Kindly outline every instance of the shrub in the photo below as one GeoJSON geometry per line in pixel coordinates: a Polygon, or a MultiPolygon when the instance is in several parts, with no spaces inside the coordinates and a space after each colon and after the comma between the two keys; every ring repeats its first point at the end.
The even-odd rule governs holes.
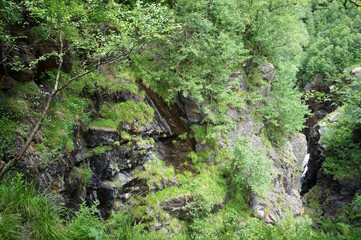
{"type": "Polygon", "coordinates": [[[338,121],[327,126],[327,130],[321,139],[321,142],[326,145],[327,155],[326,160],[323,165],[324,169],[326,173],[334,175],[335,178],[340,179],[351,179],[356,177],[360,177],[361,167],[361,151],[360,144],[361,140],[358,136],[361,131],[361,105],[360,107],[361,98],[360,94],[361,88],[361,77],[355,80],[343,96],[345,107],[340,111],[341,115],[338,121]]]}
{"type": "Polygon", "coordinates": [[[254,192],[261,195],[265,194],[269,187],[270,182],[272,178],[273,168],[273,161],[269,159],[261,149],[254,149],[247,138],[239,138],[233,150],[233,158],[226,163],[226,169],[230,175],[230,179],[232,184],[237,187],[245,187],[254,192]]]}

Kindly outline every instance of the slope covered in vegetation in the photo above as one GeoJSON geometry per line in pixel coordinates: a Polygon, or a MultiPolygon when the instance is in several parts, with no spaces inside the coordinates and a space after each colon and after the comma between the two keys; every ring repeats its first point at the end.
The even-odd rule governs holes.
{"type": "MultiPolygon", "coordinates": [[[[259,0],[255,1],[225,0],[151,0],[147,1],[83,0],[62,1],[56,0],[0,0],[0,43],[1,47],[0,118],[0,239],[357,239],[360,234],[360,197],[357,183],[360,179],[360,118],[360,68],[355,68],[361,63],[361,18],[359,1],[321,0],[259,0]],[[326,177],[317,179],[318,183],[349,180],[357,185],[334,218],[326,219],[327,207],[319,204],[337,193],[318,185],[309,192],[302,203],[299,193],[303,162],[307,153],[306,136],[309,144],[314,143],[322,150],[322,164],[305,175],[303,189],[314,184],[313,180],[320,169],[326,177]],[[330,121],[317,144],[310,139],[315,139],[314,128],[323,117],[341,105],[337,120],[330,121]],[[307,136],[300,134],[303,128],[307,136]]],[[[311,152],[311,161],[318,161],[311,152]]]]}

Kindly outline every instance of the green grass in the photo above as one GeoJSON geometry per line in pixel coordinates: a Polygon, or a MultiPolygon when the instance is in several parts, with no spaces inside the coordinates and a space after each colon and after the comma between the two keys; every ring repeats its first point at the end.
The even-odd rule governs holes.
{"type": "Polygon", "coordinates": [[[61,234],[63,227],[60,216],[63,212],[62,208],[48,200],[46,196],[38,194],[33,185],[26,184],[20,175],[12,176],[8,175],[3,181],[0,187],[0,211],[1,215],[0,222],[0,239],[23,239],[23,237],[27,239],[60,239],[61,234]],[[17,225],[10,226],[10,222],[17,225]]]}
{"type": "Polygon", "coordinates": [[[145,171],[141,171],[135,174],[139,177],[142,178],[147,179],[147,183],[150,189],[153,189],[162,185],[162,181],[163,179],[167,179],[172,180],[175,176],[175,171],[173,166],[168,167],[167,168],[165,164],[162,160],[155,158],[153,158],[152,162],[148,162],[143,165],[145,171]]]}
{"type": "Polygon", "coordinates": [[[148,105],[144,102],[135,103],[132,101],[125,101],[127,102],[115,103],[105,103],[99,113],[99,119],[92,121],[90,125],[94,127],[113,129],[120,129],[122,124],[124,123],[128,124],[132,124],[136,122],[137,128],[141,129],[140,128],[145,125],[149,125],[152,121],[154,116],[154,109],[148,105]]]}
{"type": "Polygon", "coordinates": [[[93,172],[89,166],[90,165],[84,164],[79,167],[74,166],[71,171],[69,177],[69,183],[78,178],[80,179],[79,186],[77,187],[81,188],[85,186],[89,183],[92,178],[93,174],[93,172]]]}
{"type": "Polygon", "coordinates": [[[141,226],[133,223],[130,215],[125,212],[119,212],[111,216],[107,221],[103,221],[98,218],[98,213],[96,209],[91,209],[84,204],[80,205],[80,209],[72,219],[62,217],[67,215],[67,210],[63,207],[49,198],[50,196],[38,193],[35,188],[33,183],[30,184],[25,182],[21,174],[8,174],[0,185],[0,239],[18,240],[27,239],[41,240],[45,239],[64,240],[90,240],[95,239],[108,240],[117,239],[121,240],[148,239],[160,239],[160,233],[143,232],[141,226]]]}
{"type": "Polygon", "coordinates": [[[30,111],[30,106],[29,101],[19,97],[15,97],[11,96],[13,97],[7,97],[0,102],[0,109],[10,115],[12,119],[22,121],[30,111]]]}
{"type": "MultiPolygon", "coordinates": [[[[107,66],[102,66],[106,68],[104,75],[103,73],[97,72],[93,72],[70,84],[69,89],[73,92],[80,92],[85,91],[89,93],[92,93],[99,90],[105,91],[109,94],[114,93],[120,91],[126,91],[130,93],[142,95],[140,94],[138,85],[135,82],[135,78],[129,69],[125,69],[120,67],[115,64],[111,64],[107,66]]],[[[72,73],[71,73],[66,75],[69,79],[72,73]]],[[[73,69],[77,69],[74,66],[73,69]]]]}
{"type": "Polygon", "coordinates": [[[119,122],[111,119],[97,119],[93,121],[90,124],[91,127],[107,129],[112,130],[117,130],[119,126],[119,122]]]}
{"type": "Polygon", "coordinates": [[[40,94],[40,90],[34,81],[30,81],[26,82],[22,82],[13,87],[10,91],[10,95],[15,96],[25,96],[25,98],[29,99],[33,98],[39,94],[40,94]]]}
{"type": "Polygon", "coordinates": [[[69,152],[74,149],[73,136],[73,131],[75,126],[82,124],[85,129],[89,122],[89,113],[84,110],[88,107],[88,100],[71,94],[66,95],[64,94],[62,99],[54,103],[51,107],[49,113],[49,117],[45,119],[42,129],[45,137],[43,143],[49,148],[54,150],[64,148],[69,152]]]}
{"type": "Polygon", "coordinates": [[[97,156],[101,155],[107,151],[109,151],[111,148],[111,146],[97,146],[99,147],[92,148],[88,148],[87,151],[87,156],[89,157],[94,155],[97,156]]]}
{"type": "MultiPolygon", "coordinates": [[[[134,213],[139,216],[146,216],[145,209],[152,209],[153,215],[147,217],[148,220],[152,222],[153,217],[158,216],[158,219],[168,220],[173,218],[170,215],[159,207],[162,202],[181,196],[191,196],[195,199],[201,199],[200,206],[205,203],[209,206],[213,206],[215,204],[222,204],[226,195],[227,189],[225,180],[220,176],[220,172],[216,167],[212,167],[205,170],[196,176],[192,176],[190,172],[185,172],[184,175],[177,174],[177,178],[180,186],[174,186],[168,187],[156,192],[151,193],[143,199],[139,200],[148,208],[139,208],[134,209],[134,213]]],[[[148,181],[152,184],[166,175],[172,178],[174,173],[174,168],[167,169],[165,168],[159,175],[159,170],[150,169],[147,173],[154,174],[158,174],[158,177],[154,176],[148,177],[148,181]]],[[[177,221],[178,227],[174,227],[175,230],[179,228],[182,224],[177,221]]],[[[177,232],[173,232],[174,235],[177,232]]]]}

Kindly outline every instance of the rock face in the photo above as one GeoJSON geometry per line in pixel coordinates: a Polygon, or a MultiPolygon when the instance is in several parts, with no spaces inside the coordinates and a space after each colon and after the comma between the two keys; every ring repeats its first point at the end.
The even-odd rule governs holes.
{"type": "Polygon", "coordinates": [[[361,179],[343,180],[336,180],[333,176],[325,174],[323,170],[322,165],[327,156],[327,152],[324,147],[320,142],[320,140],[327,131],[327,124],[330,123],[336,122],[340,116],[339,109],[330,114],[326,115],[324,119],[311,129],[309,137],[309,145],[310,159],[308,163],[308,170],[303,181],[301,194],[304,195],[304,203],[309,204],[311,200],[307,194],[312,188],[316,186],[317,196],[317,200],[321,205],[323,215],[327,217],[335,217],[339,212],[343,205],[351,203],[356,195],[361,193],[361,179]]]}
{"type": "MultiPolygon", "coordinates": [[[[334,101],[316,101],[311,99],[308,103],[314,115],[307,120],[307,127],[304,132],[308,139],[308,146],[310,157],[307,166],[307,170],[301,188],[301,194],[306,205],[310,204],[311,200],[315,200],[320,204],[323,217],[334,217],[340,210],[343,205],[348,204],[354,199],[355,195],[361,193],[360,179],[346,180],[336,180],[333,176],[324,174],[323,164],[327,156],[327,151],[320,141],[322,137],[327,131],[328,124],[337,122],[341,114],[337,105],[331,103],[334,101]],[[311,190],[315,191],[310,195],[307,193],[311,190]]],[[[312,82],[305,87],[305,90],[315,90],[327,94],[332,98],[335,97],[330,92],[330,88],[321,85],[323,76],[319,74],[314,77],[312,82]]],[[[345,80],[352,83],[354,77],[360,73],[360,68],[351,69],[351,78],[345,80]]],[[[357,131],[353,134],[357,136],[357,131]]]]}
{"type": "MultiPolygon", "coordinates": [[[[268,223],[273,223],[283,217],[285,209],[291,210],[295,216],[298,216],[302,210],[302,203],[299,192],[300,172],[304,158],[307,154],[307,144],[306,137],[300,133],[299,135],[295,135],[285,144],[282,155],[271,147],[266,152],[268,157],[273,160],[275,169],[274,177],[272,183],[274,188],[269,190],[265,199],[263,199],[256,195],[252,195],[251,207],[255,216],[266,221],[268,223]]],[[[262,142],[261,126],[254,123],[250,115],[249,111],[244,110],[242,114],[245,114],[242,119],[243,120],[235,129],[238,134],[231,133],[235,142],[235,137],[240,135],[247,136],[251,141],[252,146],[259,149],[267,149],[262,142]]]]}
{"type": "MultiPolygon", "coordinates": [[[[60,156],[43,166],[44,161],[33,146],[29,148],[22,161],[16,166],[18,170],[35,180],[37,187],[42,191],[50,191],[68,206],[77,210],[81,202],[86,201],[90,206],[96,201],[100,202],[98,207],[103,218],[107,218],[112,210],[121,208],[122,204],[126,204],[137,196],[143,196],[148,194],[150,190],[146,180],[133,175],[136,168],[141,171],[143,164],[150,161],[156,156],[164,160],[166,164],[174,166],[182,171],[191,169],[182,163],[189,160],[186,155],[194,149],[194,143],[189,137],[182,140],[178,139],[178,135],[189,132],[189,126],[181,120],[176,109],[170,109],[155,93],[141,85],[138,87],[146,92],[144,99],[135,94],[120,92],[109,95],[106,91],[98,92],[96,98],[91,98],[94,102],[92,112],[98,112],[104,101],[120,102],[125,101],[144,101],[154,109],[154,118],[151,124],[134,129],[132,124],[123,125],[121,129],[129,134],[128,138],[122,138],[120,130],[91,126],[84,132],[80,127],[74,131],[73,141],[74,145],[73,151],[69,153],[64,149],[60,156]],[[83,170],[87,165],[91,171],[92,176],[86,184],[81,173],[74,173],[74,169],[83,170]],[[129,139],[130,135],[135,139],[129,139]],[[173,143],[176,138],[177,144],[173,143]]],[[[163,179],[161,188],[177,185],[177,180],[163,179]]],[[[34,139],[35,143],[40,143],[44,137],[44,133],[40,130],[34,139]]],[[[24,142],[20,135],[15,145],[19,151],[24,142]]],[[[15,83],[11,82],[7,85],[2,85],[4,89],[11,89],[15,83]]],[[[46,96],[46,92],[39,87],[38,91],[40,96],[46,96]]],[[[35,119],[30,118],[26,121],[32,126],[36,123],[35,119]]]]}
{"type": "Polygon", "coordinates": [[[262,77],[270,83],[272,82],[276,73],[276,71],[272,63],[266,62],[262,67],[261,65],[260,70],[262,74],[262,77]]]}
{"type": "MultiPolygon", "coordinates": [[[[262,132],[263,124],[253,121],[250,109],[244,108],[241,111],[229,109],[229,117],[236,122],[233,129],[226,134],[222,139],[227,139],[227,144],[220,139],[218,143],[220,147],[228,148],[232,148],[235,144],[238,138],[242,136],[249,138],[251,143],[254,148],[264,150],[268,157],[273,160],[275,169],[274,177],[272,183],[273,187],[268,192],[266,198],[262,198],[252,194],[251,205],[253,215],[269,223],[274,223],[284,215],[285,209],[291,210],[296,217],[303,211],[301,198],[299,193],[299,189],[302,166],[303,161],[307,154],[307,143],[306,138],[303,134],[295,135],[287,142],[280,153],[271,147],[267,150],[262,140],[264,137],[262,132]]],[[[200,152],[211,147],[196,141],[196,151],[200,152]]],[[[212,163],[212,159],[209,159],[210,163],[212,163]]],[[[188,117],[192,114],[186,114],[188,117]]],[[[189,117],[192,119],[193,115],[189,117]]]]}
{"type": "MultiPolygon", "coordinates": [[[[194,133],[191,127],[203,127],[205,116],[203,111],[204,103],[196,103],[190,98],[185,98],[180,94],[175,99],[176,104],[171,109],[154,91],[137,82],[140,91],[144,91],[144,96],[125,90],[110,92],[105,89],[98,89],[89,96],[85,95],[91,102],[89,111],[95,119],[104,104],[131,101],[135,103],[142,101],[154,109],[154,117],[151,122],[142,126],[138,126],[136,120],[132,123],[120,124],[119,129],[90,126],[86,131],[79,126],[74,132],[73,140],[74,148],[71,152],[62,149],[61,155],[45,166],[40,166],[43,161],[35,147],[31,146],[22,161],[17,165],[17,169],[34,179],[39,189],[44,191],[49,190],[69,207],[77,210],[80,203],[86,201],[89,206],[98,200],[101,217],[106,218],[114,211],[124,209],[128,206],[135,207],[134,202],[138,197],[154,193],[165,188],[179,185],[177,177],[161,179],[155,186],[151,186],[145,177],[141,177],[136,173],[145,171],[144,163],[151,163],[155,157],[162,159],[167,167],[171,166],[179,173],[190,172],[197,174],[188,155],[193,151],[199,153],[213,150],[210,146],[192,137],[194,133]],[[86,171],[91,171],[91,176],[85,181],[86,171]]],[[[262,132],[263,124],[257,122],[252,118],[251,111],[246,108],[234,109],[230,108],[226,114],[233,122],[232,130],[224,133],[217,139],[217,143],[220,148],[233,148],[240,136],[249,138],[253,148],[262,149],[269,158],[273,160],[275,170],[271,187],[264,199],[253,193],[250,203],[253,215],[271,224],[282,218],[286,210],[291,210],[296,217],[302,210],[302,203],[298,192],[303,159],[307,153],[307,147],[305,138],[302,134],[293,136],[285,145],[283,149],[277,151],[271,147],[266,147],[265,138],[262,132]]],[[[192,221],[191,207],[196,206],[197,202],[192,196],[181,195],[160,203],[158,207],[169,213],[173,217],[187,221],[192,221]]],[[[259,73],[268,84],[265,95],[269,96],[271,86],[275,73],[275,69],[271,63],[267,63],[259,69],[259,73]]],[[[241,91],[247,91],[247,85],[245,77],[240,70],[229,76],[228,88],[238,87],[241,91]]],[[[26,76],[21,72],[25,76],[14,78],[10,77],[2,78],[0,85],[1,90],[9,90],[25,79],[33,79],[35,76],[26,76]]],[[[221,210],[228,201],[226,197],[210,207],[211,214],[221,210]]],[[[38,87],[40,99],[45,99],[48,91],[47,86],[35,82],[38,87]]],[[[42,63],[38,70],[52,68],[54,63],[50,60],[42,63]]],[[[34,143],[41,143],[44,137],[44,133],[40,131],[35,138],[34,143]]],[[[17,151],[21,148],[24,140],[20,135],[16,143],[17,151]]],[[[215,156],[211,156],[207,159],[206,164],[225,164],[215,162],[215,156]]],[[[32,127],[36,121],[32,119],[27,119],[32,127]]],[[[99,69],[107,76],[106,69],[99,69]]],[[[49,46],[48,51],[57,46],[49,46]]],[[[71,68],[70,62],[67,67],[71,68]]]]}

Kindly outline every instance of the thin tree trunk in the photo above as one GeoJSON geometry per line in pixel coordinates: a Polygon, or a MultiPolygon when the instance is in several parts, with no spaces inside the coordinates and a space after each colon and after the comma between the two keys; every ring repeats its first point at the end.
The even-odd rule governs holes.
{"type": "Polygon", "coordinates": [[[62,34],[62,30],[60,27],[59,33],[60,51],[59,58],[59,62],[57,72],[54,89],[52,91],[48,99],[45,107],[42,113],[41,117],[38,121],[20,152],[1,169],[0,170],[0,182],[1,182],[7,172],[18,163],[21,158],[22,158],[29,147],[34,137],[42,125],[43,122],[49,110],[50,106],[51,103],[56,94],[57,94],[59,85],[60,75],[63,62],[63,45],[62,34]]]}
{"type": "Polygon", "coordinates": [[[78,79],[96,70],[99,66],[111,63],[117,61],[121,62],[127,59],[129,55],[134,52],[135,46],[131,48],[128,52],[116,57],[107,60],[99,63],[94,66],[90,69],[68,80],[64,85],[60,86],[59,85],[61,70],[63,62],[63,53],[64,55],[63,42],[61,29],[60,27],[59,38],[60,46],[59,63],[57,71],[56,80],[54,88],[51,93],[48,99],[45,107],[42,113],[41,117],[32,131],[26,142],[19,153],[11,160],[6,164],[2,161],[0,161],[0,184],[4,177],[7,172],[19,162],[24,155],[31,144],[34,137],[38,131],[41,127],[44,120],[49,110],[52,101],[58,92],[66,88],[69,84],[78,79]]]}

